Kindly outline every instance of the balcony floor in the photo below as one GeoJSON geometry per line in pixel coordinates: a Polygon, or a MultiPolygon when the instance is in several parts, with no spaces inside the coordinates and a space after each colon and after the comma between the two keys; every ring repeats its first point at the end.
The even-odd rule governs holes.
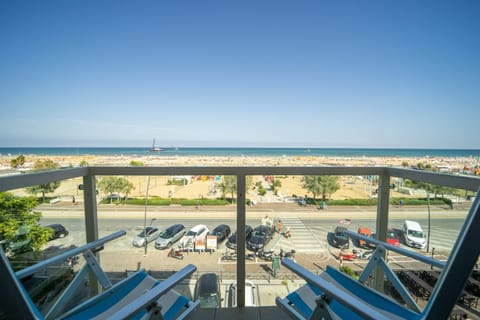
{"type": "Polygon", "coordinates": [[[227,319],[230,320],[238,320],[242,319],[255,320],[286,320],[291,319],[276,306],[266,306],[264,307],[257,307],[235,308],[204,309],[198,309],[192,313],[190,319],[200,319],[223,320],[227,319]]]}

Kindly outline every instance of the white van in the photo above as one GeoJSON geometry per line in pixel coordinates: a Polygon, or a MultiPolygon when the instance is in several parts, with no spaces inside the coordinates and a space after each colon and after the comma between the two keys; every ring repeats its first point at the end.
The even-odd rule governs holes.
{"type": "Polygon", "coordinates": [[[407,220],[405,220],[403,226],[403,230],[405,242],[408,246],[416,248],[421,248],[421,249],[425,248],[426,242],[424,233],[419,223],[415,221],[407,220]]]}

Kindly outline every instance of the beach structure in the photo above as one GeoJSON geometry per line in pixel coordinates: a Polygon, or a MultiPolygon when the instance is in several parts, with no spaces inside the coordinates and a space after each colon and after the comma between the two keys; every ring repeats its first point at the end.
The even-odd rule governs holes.
{"type": "MultiPolygon", "coordinates": [[[[86,256],[97,259],[103,253],[97,249],[110,239],[99,238],[97,213],[96,176],[146,176],[197,175],[218,176],[227,175],[236,176],[237,182],[236,196],[237,252],[235,264],[236,275],[237,307],[204,311],[195,307],[195,303],[186,297],[184,307],[191,319],[203,318],[216,319],[244,318],[253,319],[284,319],[288,317],[306,319],[334,318],[336,313],[342,318],[393,319],[448,319],[479,256],[480,228],[480,198],[474,201],[447,262],[440,263],[417,254],[409,255],[444,270],[433,290],[428,303],[424,308],[415,305],[406,297],[406,304],[402,305],[383,295],[384,276],[391,276],[385,257],[385,251],[401,250],[385,244],[388,226],[390,183],[392,177],[396,177],[451,187],[476,192],[480,187],[480,178],[472,176],[462,176],[391,167],[283,167],[279,166],[245,167],[114,167],[82,167],[11,176],[0,177],[0,192],[56,181],[82,177],[86,246],[78,248],[81,252],[91,250],[86,256]],[[299,275],[307,284],[286,297],[278,297],[278,307],[245,307],[246,267],[245,229],[246,225],[246,175],[311,175],[378,176],[379,185],[376,224],[377,251],[374,256],[373,263],[369,263],[359,281],[342,274],[330,267],[319,275],[296,262],[286,259],[282,260],[282,265],[299,275]],[[296,308],[303,303],[309,308],[296,308]],[[364,281],[367,276],[371,281],[364,281]]],[[[52,260],[47,260],[39,265],[14,272],[6,256],[1,254],[0,268],[0,280],[3,288],[8,288],[8,299],[0,299],[0,308],[8,318],[48,318],[48,314],[39,314],[20,285],[19,278],[34,274],[52,260]]],[[[151,310],[160,296],[179,297],[172,287],[195,270],[193,265],[179,270],[171,277],[157,282],[155,278],[149,290],[139,290],[143,293],[127,302],[118,297],[113,299],[119,310],[112,317],[116,319],[126,318],[128,314],[143,310],[151,310]]],[[[102,294],[91,298],[93,302],[78,306],[71,310],[85,310],[102,301],[102,294]]],[[[91,270],[95,271],[99,262],[92,259],[85,271],[80,271],[85,275],[91,270]]],[[[95,281],[89,281],[90,291],[95,293],[99,290],[95,281]]],[[[130,284],[131,275],[123,280],[130,284]]],[[[66,258],[60,255],[53,259],[66,258]]],[[[163,306],[160,311],[167,309],[163,306]]]]}

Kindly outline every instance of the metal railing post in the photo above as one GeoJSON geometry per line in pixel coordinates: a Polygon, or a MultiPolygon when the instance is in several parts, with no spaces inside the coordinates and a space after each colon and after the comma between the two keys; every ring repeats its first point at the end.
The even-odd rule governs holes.
{"type": "Polygon", "coordinates": [[[245,232],[246,224],[246,179],[245,174],[238,174],[237,177],[237,266],[237,306],[241,308],[245,306],[245,282],[246,274],[245,255],[246,251],[245,247],[246,243],[246,236],[245,232]]]}
{"type": "MultiPolygon", "coordinates": [[[[386,237],[388,226],[389,203],[390,191],[390,175],[384,173],[379,176],[379,184],[378,199],[377,208],[376,229],[376,233],[377,239],[381,241],[386,242],[386,237]]],[[[380,292],[383,292],[384,288],[384,272],[381,268],[377,266],[374,273],[374,288],[380,292]]]]}
{"type": "MultiPolygon", "coordinates": [[[[83,176],[84,207],[85,220],[86,242],[89,243],[98,240],[98,219],[97,215],[96,192],[96,187],[95,176],[91,175],[83,176]]],[[[94,272],[89,272],[90,295],[92,296],[98,294],[99,288],[94,272]]],[[[98,261],[100,262],[100,258],[98,253],[94,253],[98,261]]]]}

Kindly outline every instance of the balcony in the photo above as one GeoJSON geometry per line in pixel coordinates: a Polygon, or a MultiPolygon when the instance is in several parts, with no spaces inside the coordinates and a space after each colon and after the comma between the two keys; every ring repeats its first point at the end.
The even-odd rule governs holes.
{"type": "MultiPolygon", "coordinates": [[[[4,177],[0,177],[0,191],[7,191],[50,182],[81,178],[83,202],[81,206],[84,222],[83,241],[78,244],[95,242],[107,232],[106,223],[99,219],[100,208],[96,193],[96,177],[105,176],[236,176],[237,182],[236,205],[229,211],[221,213],[230,216],[236,224],[237,234],[237,258],[221,271],[217,270],[207,270],[212,266],[206,266],[193,275],[192,281],[185,281],[175,289],[193,296],[194,281],[202,272],[213,271],[221,274],[222,285],[236,282],[236,307],[225,307],[214,309],[196,309],[192,315],[194,319],[282,319],[289,318],[274,303],[275,295],[284,296],[289,292],[304,283],[302,279],[285,268],[281,268],[281,277],[273,278],[265,273],[257,279],[257,292],[269,297],[267,305],[259,304],[253,307],[246,307],[245,295],[246,283],[252,276],[252,268],[247,259],[246,236],[244,231],[248,220],[256,219],[260,220],[266,211],[247,207],[246,176],[318,176],[325,175],[348,176],[378,176],[378,203],[375,209],[375,227],[378,240],[386,242],[389,225],[389,218],[392,214],[389,203],[391,179],[396,178],[408,179],[477,192],[480,186],[480,179],[470,176],[460,176],[389,167],[83,167],[4,177]],[[280,279],[289,280],[290,289],[280,279]]],[[[179,270],[185,263],[202,264],[201,260],[192,258],[199,253],[191,253],[182,261],[172,261],[167,268],[160,263],[155,249],[146,246],[135,251],[136,258],[129,262],[128,257],[132,255],[126,251],[110,251],[106,243],[105,250],[97,253],[105,271],[113,275],[119,279],[137,267],[138,262],[153,276],[163,279],[167,273],[179,270]]],[[[441,285],[441,290],[431,293],[436,295],[436,304],[455,304],[459,296],[450,296],[446,293],[452,280],[447,278],[441,285]]],[[[173,212],[173,216],[192,216],[197,212],[193,209],[173,208],[166,210],[158,210],[155,223],[166,219],[165,211],[173,212]]],[[[463,259],[467,253],[475,262],[478,257],[478,246],[466,241],[461,242],[465,250],[460,249],[463,259]]],[[[152,222],[150,210],[137,209],[140,220],[152,222]]],[[[449,273],[464,272],[466,268],[454,263],[449,273]]],[[[311,213],[285,212],[285,216],[312,215],[311,213]]],[[[374,278],[383,278],[383,273],[379,268],[374,274],[374,278]]],[[[304,217],[307,224],[317,218],[304,217]]],[[[377,284],[373,285],[379,290],[383,290],[383,285],[377,284]]],[[[473,226],[478,235],[480,229],[480,225],[473,226]]],[[[311,264],[309,268],[316,273],[320,272],[320,268],[312,269],[311,264]]],[[[334,209],[327,213],[336,217],[334,209]]],[[[94,293],[97,289],[94,284],[90,289],[94,293]]],[[[427,308],[436,308],[435,304],[431,303],[427,308]]],[[[464,234],[460,233],[458,237],[461,241],[464,234]]],[[[338,213],[338,219],[346,217],[338,213]]],[[[122,209],[113,209],[116,213],[122,209]]],[[[338,267],[338,262],[332,261],[338,267]]],[[[264,264],[270,269],[270,264],[264,264]]]]}

